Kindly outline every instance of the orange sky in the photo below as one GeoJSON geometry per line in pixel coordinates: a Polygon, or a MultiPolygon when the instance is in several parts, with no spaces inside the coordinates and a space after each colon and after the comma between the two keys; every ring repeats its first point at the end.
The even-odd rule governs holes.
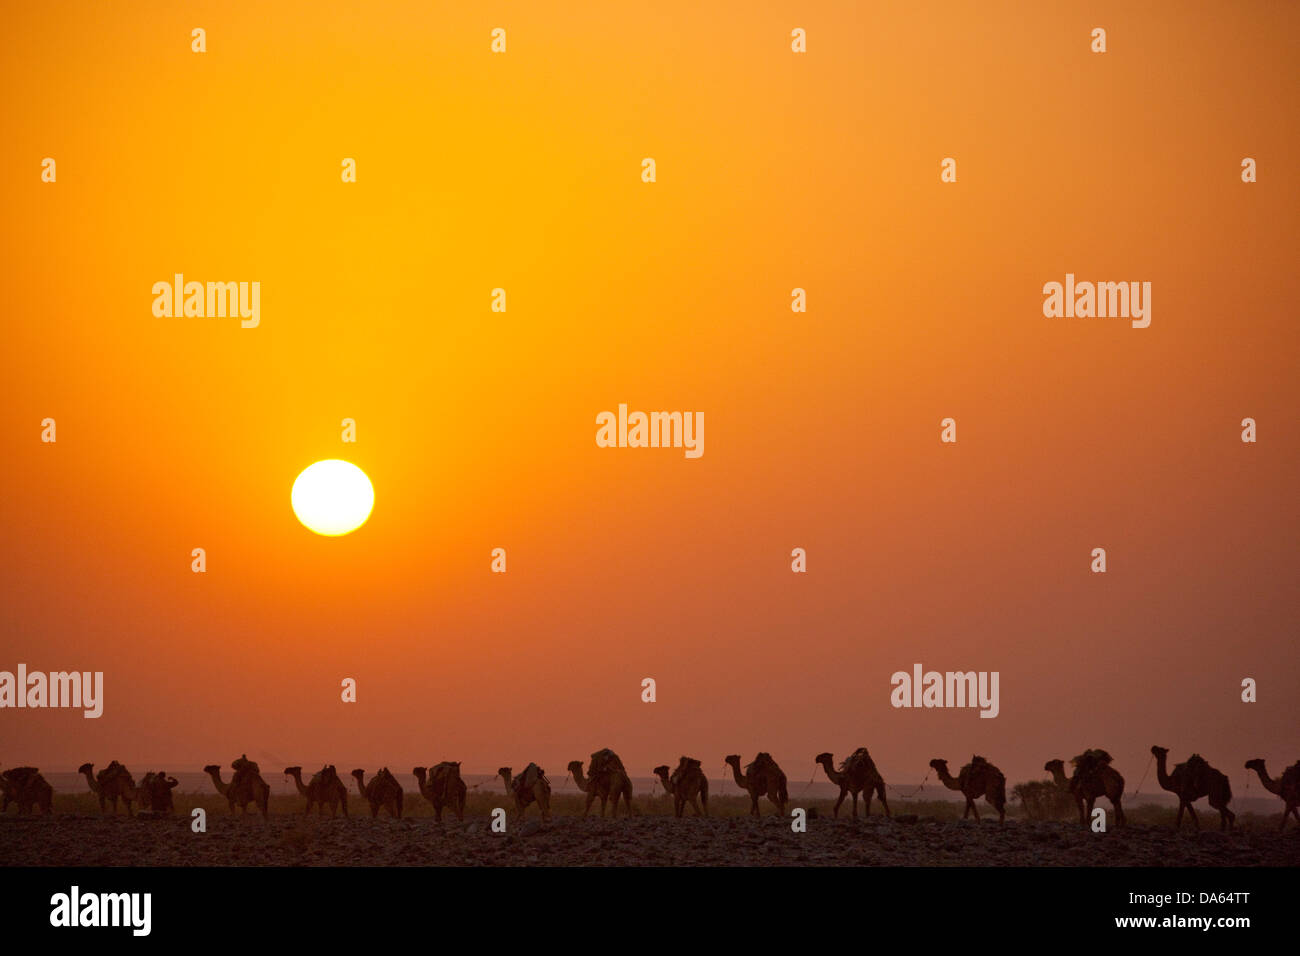
{"type": "Polygon", "coordinates": [[[817,751],[869,746],[888,780],[920,780],[930,757],[984,753],[1017,781],[1088,746],[1105,746],[1135,784],[1153,743],[1204,754],[1240,782],[1247,757],[1294,762],[1300,721],[1296,376],[1298,8],[1292,4],[686,4],[138,4],[121,9],[60,2],[12,9],[0,46],[5,347],[0,352],[1,668],[104,670],[106,714],[0,711],[0,762],[65,771],[86,760],[182,770],[237,756],[366,767],[461,759],[470,773],[536,760],[550,770],[609,745],[639,774],[688,752],[719,768],[723,754],[767,749],[800,781],[817,751]],[[302,467],[331,456],[354,460],[375,482],[375,513],[357,534],[321,539],[295,521],[288,492],[302,467]],[[889,675],[912,667],[1000,671],[1001,715],[891,709],[889,675]],[[706,454],[596,448],[595,414],[618,406],[705,412],[706,454]],[[1042,283],[1078,278],[1153,282],[1152,325],[1042,317],[1042,283]],[[261,321],[153,318],[151,285],[178,272],[198,281],[261,281],[261,321]],[[1091,548],[1108,549],[1108,574],[1088,572],[1091,548]],[[958,445],[938,442],[943,417],[958,419],[958,445]],[[508,574],[489,573],[489,552],[508,548],[508,574]],[[339,702],[341,678],[358,679],[358,703],[339,702]],[[1089,52],[1092,27],[1108,29],[1108,53],[1089,52]],[[1238,701],[1245,676],[1259,680],[1259,703],[1238,701]],[[1238,440],[1244,416],[1259,421],[1258,444],[1238,440]],[[939,182],[942,157],[957,158],[958,183],[939,182]],[[807,548],[809,574],[790,573],[794,546],[807,548]],[[341,158],[357,158],[358,183],[340,183],[341,158]],[[190,573],[191,548],[207,548],[208,573],[190,573]],[[1258,160],[1259,183],[1239,181],[1243,156],[1258,160]],[[808,314],[789,311],[793,287],[808,289],[808,314]],[[342,418],[357,419],[358,444],[339,442],[342,418]],[[807,29],[808,53],[790,53],[791,28],[807,29]],[[207,29],[208,53],[190,53],[192,27],[207,29]],[[39,442],[43,417],[58,420],[58,443],[39,442]],[[508,313],[489,311],[492,288],[507,288],[508,313]],[[508,53],[488,51],[495,26],[508,30],[508,53]],[[44,156],[57,159],[58,183],[39,181],[44,156]],[[658,680],[658,703],[640,703],[645,676],[658,680]],[[657,159],[658,182],[639,181],[644,156],[657,159]]]}

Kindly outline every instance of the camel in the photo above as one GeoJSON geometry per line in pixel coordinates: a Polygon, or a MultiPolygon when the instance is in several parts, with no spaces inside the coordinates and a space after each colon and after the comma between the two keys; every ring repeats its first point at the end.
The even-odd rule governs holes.
{"type": "Polygon", "coordinates": [[[283,774],[294,779],[298,792],[305,797],[307,802],[305,815],[310,815],[313,806],[317,807],[319,813],[323,814],[327,805],[332,816],[336,816],[340,805],[344,816],[348,816],[347,798],[348,794],[346,787],[338,776],[334,765],[327,765],[312,777],[308,784],[304,785],[301,778],[302,770],[301,766],[286,767],[283,774]]]}
{"type": "Polygon", "coordinates": [[[171,815],[174,811],[174,803],[172,791],[179,783],[177,779],[169,776],[164,772],[150,772],[145,775],[136,791],[135,796],[140,806],[140,815],[159,816],[171,815]]]}
{"type": "Polygon", "coordinates": [[[617,817],[620,797],[624,800],[628,817],[632,812],[632,785],[620,759],[612,750],[604,749],[591,754],[590,779],[584,778],[582,762],[576,760],[569,763],[567,768],[579,789],[587,793],[587,798],[583,816],[587,816],[594,801],[598,796],[601,802],[601,816],[604,817],[608,798],[612,795],[614,800],[613,817],[617,817]]]}
{"type": "Polygon", "coordinates": [[[19,815],[31,812],[34,807],[39,807],[44,814],[52,815],[52,805],[53,789],[35,767],[15,767],[0,773],[0,791],[3,795],[3,799],[0,803],[0,813],[6,812],[10,802],[17,802],[19,815]]]}
{"type": "Polygon", "coordinates": [[[1051,760],[1044,765],[1044,770],[1052,774],[1055,785],[1073,798],[1079,811],[1081,824],[1087,825],[1097,799],[1101,796],[1106,796],[1113,806],[1117,825],[1124,825],[1125,818],[1121,803],[1124,787],[1124,779],[1110,764],[1111,756],[1103,750],[1088,750],[1072,759],[1071,764],[1076,768],[1068,780],[1064,773],[1064,762],[1058,759],[1051,760]]]}
{"type": "Polygon", "coordinates": [[[123,800],[128,816],[133,815],[132,804],[136,794],[136,785],[131,775],[123,765],[114,760],[96,776],[93,772],[93,763],[85,763],[78,768],[78,773],[84,774],[93,794],[97,795],[102,812],[107,812],[108,800],[112,801],[113,813],[116,814],[119,797],[123,800]]]}
{"type": "Polygon", "coordinates": [[[982,797],[998,812],[1000,824],[1005,822],[1005,775],[982,756],[973,756],[971,762],[962,767],[957,778],[950,777],[946,760],[937,758],[930,761],[930,765],[937,773],[942,783],[949,789],[960,791],[965,796],[966,805],[963,820],[973,812],[977,823],[980,819],[975,801],[982,797]]]}
{"type": "Polygon", "coordinates": [[[1221,813],[1221,830],[1232,828],[1236,815],[1226,806],[1232,797],[1229,780],[1223,773],[1213,768],[1198,754],[1193,754],[1186,762],[1175,766],[1172,775],[1166,772],[1168,749],[1154,745],[1151,749],[1157,760],[1157,772],[1159,785],[1164,789],[1176,794],[1180,800],[1174,829],[1180,829],[1184,810],[1189,814],[1194,825],[1199,829],[1199,821],[1192,804],[1202,797],[1208,797],[1210,806],[1221,813]]]}
{"type": "Polygon", "coordinates": [[[463,821],[467,792],[467,788],[460,776],[460,762],[443,761],[430,770],[424,767],[415,767],[412,772],[417,780],[420,792],[434,807],[436,821],[441,822],[444,807],[449,807],[455,812],[459,821],[463,821]]]}
{"type": "Polygon", "coordinates": [[[833,816],[837,818],[839,809],[847,794],[851,794],[853,801],[853,818],[858,819],[858,793],[865,791],[865,816],[869,817],[873,791],[878,795],[887,817],[891,815],[887,804],[885,783],[878,772],[866,748],[859,748],[842,762],[837,772],[834,766],[832,753],[825,751],[814,758],[816,763],[821,765],[830,781],[841,789],[833,810],[833,816]]]}
{"type": "Polygon", "coordinates": [[[1265,761],[1259,757],[1246,762],[1245,768],[1256,772],[1265,788],[1270,792],[1280,796],[1284,802],[1284,810],[1279,829],[1285,829],[1288,815],[1294,815],[1298,824],[1300,821],[1300,761],[1288,767],[1278,779],[1270,778],[1265,767],[1265,761]]]}
{"type": "Polygon", "coordinates": [[[534,801],[539,805],[544,823],[550,819],[549,801],[551,789],[544,771],[534,763],[529,763],[521,775],[513,777],[511,767],[501,767],[497,774],[503,778],[507,792],[514,794],[517,810],[522,815],[526,815],[526,807],[534,801]]]}
{"type": "Polygon", "coordinates": [[[658,766],[652,771],[660,778],[666,792],[673,797],[675,814],[679,818],[683,816],[685,805],[689,803],[697,816],[708,816],[708,781],[699,760],[682,756],[676,769],[670,774],[667,765],[658,766]]]}
{"type": "Polygon", "coordinates": [[[261,777],[257,763],[247,760],[246,755],[231,763],[235,773],[229,784],[221,780],[221,767],[216,764],[206,765],[203,769],[213,780],[215,786],[219,793],[227,798],[231,813],[234,813],[236,805],[240,806],[241,813],[247,814],[247,805],[252,802],[260,811],[264,819],[268,819],[268,812],[270,788],[261,777]]]}
{"type": "Polygon", "coordinates": [[[364,780],[365,771],[361,769],[354,769],[351,774],[357,781],[360,792],[370,805],[373,819],[377,817],[381,808],[386,808],[391,816],[400,819],[402,815],[404,794],[401,785],[385,766],[379,770],[368,785],[364,780]]]}
{"type": "Polygon", "coordinates": [[[768,753],[760,752],[752,762],[746,766],[743,776],[740,769],[740,756],[733,754],[726,757],[725,762],[732,767],[735,783],[750,794],[751,801],[751,816],[761,816],[758,806],[759,797],[765,795],[777,808],[778,814],[783,816],[788,799],[787,781],[786,776],[768,753]]]}

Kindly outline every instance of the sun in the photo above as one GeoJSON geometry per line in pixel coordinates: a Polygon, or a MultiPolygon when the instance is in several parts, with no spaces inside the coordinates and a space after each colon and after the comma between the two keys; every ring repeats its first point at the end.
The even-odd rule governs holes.
{"type": "Polygon", "coordinates": [[[374,491],[370,480],[361,469],[349,462],[337,459],[317,461],[302,471],[295,481],[291,493],[292,507],[300,522],[315,533],[327,536],[339,536],[352,532],[365,523],[371,512],[374,502],[374,491]]]}

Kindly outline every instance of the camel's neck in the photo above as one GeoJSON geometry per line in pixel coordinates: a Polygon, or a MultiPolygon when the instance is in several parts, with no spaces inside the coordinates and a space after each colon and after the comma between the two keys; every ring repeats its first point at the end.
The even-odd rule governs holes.
{"type": "Polygon", "coordinates": [[[1264,766],[1261,765],[1257,767],[1253,767],[1260,779],[1264,787],[1270,792],[1276,794],[1280,794],[1281,790],[1281,781],[1270,778],[1264,766]]]}
{"type": "Polygon", "coordinates": [[[572,769],[572,774],[575,784],[579,790],[586,792],[589,788],[590,780],[584,776],[583,768],[579,766],[572,769]]]}
{"type": "Polygon", "coordinates": [[[93,768],[87,768],[84,773],[92,791],[96,793],[100,792],[100,787],[93,775],[93,768]]]}
{"type": "Polygon", "coordinates": [[[1055,785],[1061,788],[1068,788],[1069,782],[1065,775],[1062,767],[1054,767],[1052,772],[1055,785]]]}
{"type": "Polygon", "coordinates": [[[1166,756],[1162,754],[1157,755],[1157,780],[1162,789],[1173,791],[1175,788],[1173,782],[1167,773],[1166,756]]]}
{"type": "Polygon", "coordinates": [[[366,793],[366,786],[363,774],[355,774],[354,777],[358,784],[359,790],[362,794],[366,793]]]}
{"type": "Polygon", "coordinates": [[[952,777],[948,771],[944,770],[937,771],[940,781],[949,789],[960,790],[961,786],[959,780],[952,777]]]}
{"type": "Polygon", "coordinates": [[[743,789],[748,789],[748,784],[747,777],[741,774],[738,762],[730,764],[736,784],[743,789]]]}
{"type": "Polygon", "coordinates": [[[301,773],[297,772],[290,775],[295,781],[298,792],[304,795],[308,794],[308,788],[303,783],[301,777],[301,773]]]}
{"type": "Polygon", "coordinates": [[[511,790],[512,784],[512,775],[504,773],[500,775],[503,779],[505,788],[507,792],[511,790]]]}
{"type": "Polygon", "coordinates": [[[672,793],[673,789],[669,773],[665,771],[658,774],[658,775],[666,792],[672,793]]]}
{"type": "Polygon", "coordinates": [[[211,771],[208,771],[216,787],[220,793],[225,794],[228,788],[228,785],[222,781],[219,770],[215,770],[211,771]]]}
{"type": "Polygon", "coordinates": [[[840,784],[843,780],[845,775],[835,770],[833,764],[833,758],[824,758],[821,763],[829,780],[835,784],[840,784]]]}

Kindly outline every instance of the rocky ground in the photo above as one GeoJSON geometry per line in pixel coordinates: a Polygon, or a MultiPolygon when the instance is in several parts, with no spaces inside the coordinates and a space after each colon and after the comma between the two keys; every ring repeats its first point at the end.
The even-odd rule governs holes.
{"type": "Polygon", "coordinates": [[[806,833],[792,833],[789,820],[769,815],[757,820],[740,816],[699,819],[646,815],[618,821],[558,815],[542,826],[534,809],[523,823],[511,815],[507,834],[491,834],[485,814],[440,824],[425,815],[402,820],[353,816],[348,820],[279,815],[267,821],[209,813],[207,833],[192,833],[188,817],[154,821],[75,813],[45,818],[0,817],[0,866],[117,865],[156,866],[220,865],[405,866],[614,865],[618,866],[771,865],[800,866],[1163,866],[1167,865],[1300,866],[1300,828],[1279,835],[1274,825],[1245,826],[1228,835],[1213,829],[1177,833],[1167,826],[1133,825],[1098,835],[1070,823],[1009,821],[1004,825],[921,818],[850,820],[810,819],[806,833]]]}

